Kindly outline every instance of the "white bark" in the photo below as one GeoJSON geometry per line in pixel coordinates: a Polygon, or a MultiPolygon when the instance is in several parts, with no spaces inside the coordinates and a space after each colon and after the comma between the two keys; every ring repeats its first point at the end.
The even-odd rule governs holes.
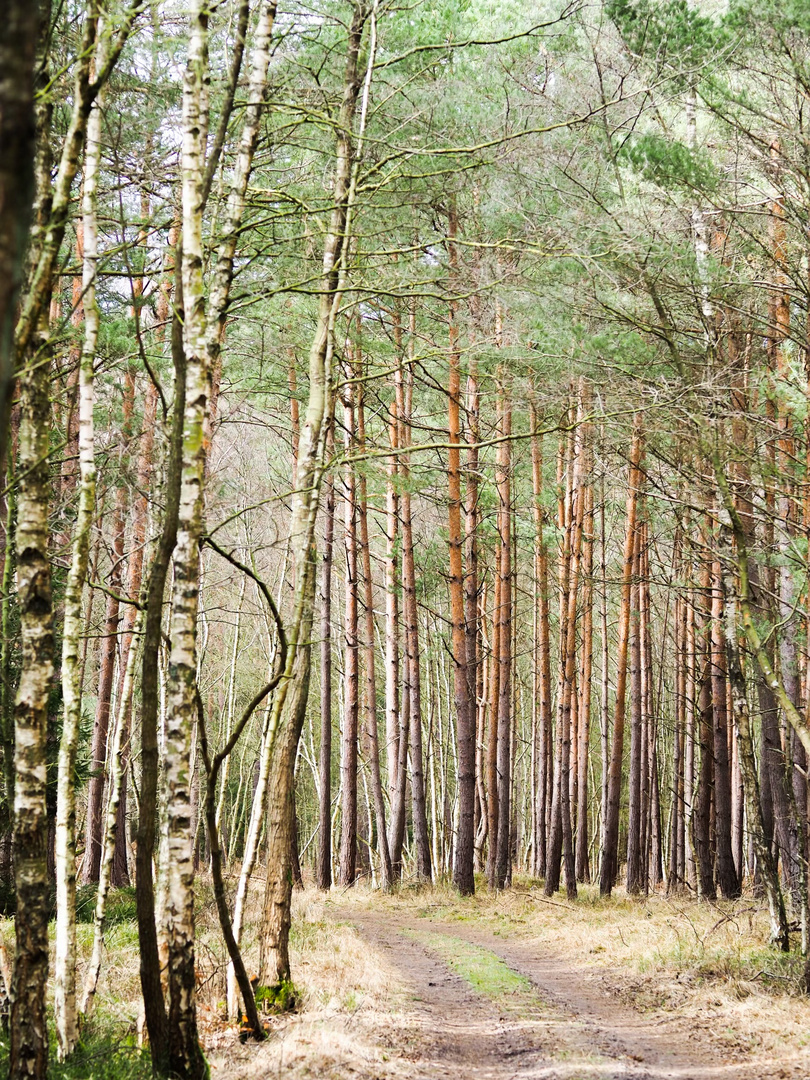
{"type": "MultiPolygon", "coordinates": [[[[255,866],[263,824],[272,747],[269,732],[270,709],[267,710],[263,729],[260,756],[260,770],[253,801],[240,874],[238,881],[233,913],[233,932],[237,944],[241,944],[241,935],[245,903],[250,880],[255,866]]],[[[232,1018],[237,1015],[237,987],[233,965],[229,963],[227,978],[227,1004],[228,1016],[232,1018]]],[[[271,658],[270,672],[274,666],[271,658]]]]}
{"type": "Polygon", "coordinates": [[[241,140],[229,192],[207,305],[203,273],[202,198],[208,113],[207,6],[196,0],[192,14],[192,29],[183,93],[182,197],[183,232],[184,344],[186,367],[186,399],[181,490],[174,567],[171,651],[168,681],[165,770],[167,797],[167,891],[166,928],[169,958],[169,1034],[173,1068],[183,1075],[196,1075],[199,1068],[194,995],[193,840],[191,829],[191,734],[196,716],[197,634],[200,546],[203,528],[203,489],[208,448],[206,433],[211,372],[219,354],[222,328],[229,302],[235,252],[244,210],[245,195],[257,144],[270,55],[270,39],[275,16],[275,1],[265,2],[260,13],[241,140]]]}
{"type": "Polygon", "coordinates": [[[56,833],[56,897],[57,901],[54,1005],[59,1057],[62,1061],[71,1054],[78,1040],[76,993],[76,930],[75,919],[76,877],[74,772],[81,716],[81,644],[84,588],[87,576],[96,484],[93,417],[94,397],[93,373],[99,322],[95,285],[98,255],[96,209],[101,127],[100,107],[97,101],[88,120],[84,174],[83,215],[84,246],[83,279],[85,330],[79,373],[79,463],[80,475],[79,506],[74,538],[71,564],[66,590],[62,657],[63,723],[58,762],[56,833]]]}
{"type": "MultiPolygon", "coordinates": [[[[135,672],[140,658],[138,647],[130,647],[120,706],[116,712],[116,719],[108,759],[110,766],[109,790],[102,843],[101,865],[96,902],[94,938],[90,964],[85,981],[81,1011],[85,1019],[89,1016],[99,979],[106,921],[106,908],[115,849],[117,813],[121,794],[123,770],[123,735],[126,728],[126,715],[134,687],[135,672]]],[[[135,642],[139,641],[143,614],[139,610],[133,630],[135,642]]]]}

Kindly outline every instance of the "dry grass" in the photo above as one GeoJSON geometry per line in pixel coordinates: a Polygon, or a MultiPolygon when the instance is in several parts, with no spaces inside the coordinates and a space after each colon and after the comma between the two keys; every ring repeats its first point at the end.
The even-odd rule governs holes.
{"type": "MultiPolygon", "coordinates": [[[[395,975],[378,952],[361,939],[355,929],[328,912],[334,906],[328,897],[311,889],[294,895],[291,962],[300,1005],[296,1014],[274,1019],[271,1039],[261,1047],[237,1044],[231,1035],[222,1040],[214,1039],[209,1058],[214,1077],[226,1076],[231,1080],[247,1080],[256,1076],[315,1077],[325,1078],[366,1077],[395,1080],[404,1075],[398,1037],[404,992],[395,975]]],[[[258,901],[254,896],[252,925],[247,954],[248,965],[259,962],[256,936],[258,901]]]]}
{"type": "Polygon", "coordinates": [[[449,888],[404,887],[389,897],[358,889],[341,902],[414,919],[467,923],[506,938],[529,940],[562,957],[573,968],[598,969],[604,987],[632,1006],[682,1017],[727,1045],[741,1050],[780,1054],[810,1045],[810,1001],[802,992],[803,960],[797,951],[783,954],[769,946],[767,908],[751,895],[734,902],[699,903],[690,898],[669,899],[657,894],[642,899],[628,898],[620,888],[609,901],[600,899],[596,887],[580,887],[579,901],[570,905],[561,895],[547,900],[537,884],[525,879],[501,894],[491,894],[484,885],[473,898],[462,899],[449,888]]]}
{"type": "MultiPolygon", "coordinates": [[[[382,954],[361,938],[350,922],[353,911],[390,914],[392,924],[456,924],[460,938],[466,927],[545,948],[574,969],[595,970],[607,990],[634,1006],[683,1019],[740,1052],[790,1059],[810,1044],[810,1002],[799,993],[802,964],[797,952],[784,956],[769,947],[767,911],[750,895],[734,903],[699,904],[689,898],[672,900],[659,895],[636,901],[619,892],[609,901],[600,900],[595,889],[585,887],[575,905],[558,896],[548,901],[533,881],[517,881],[513,889],[494,896],[482,887],[475,897],[462,899],[449,887],[427,888],[404,884],[391,896],[362,886],[325,895],[311,889],[295,894],[291,948],[294,981],[300,997],[296,1014],[274,1019],[272,1037],[264,1046],[242,1045],[223,1015],[227,961],[208,884],[202,881],[198,890],[198,949],[200,1023],[214,1075],[239,1080],[257,1076],[382,1078],[396,1080],[412,1075],[417,1051],[409,1018],[409,993],[382,954]]],[[[133,1040],[140,1008],[137,928],[126,920],[109,928],[95,1023],[133,1040]]],[[[262,882],[256,881],[250,897],[244,945],[248,970],[258,970],[262,882]]],[[[78,926],[82,978],[92,943],[92,924],[78,926]]],[[[13,920],[0,920],[0,940],[13,952],[13,920]]]]}

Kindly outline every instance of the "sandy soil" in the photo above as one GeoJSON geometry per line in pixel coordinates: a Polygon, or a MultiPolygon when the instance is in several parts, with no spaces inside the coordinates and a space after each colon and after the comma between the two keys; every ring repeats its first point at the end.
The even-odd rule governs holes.
{"type": "Polygon", "coordinates": [[[259,1048],[230,1045],[211,1055],[213,1076],[249,1080],[261,1076],[358,1078],[364,1080],[627,1080],[762,1080],[767,1077],[797,1079],[810,1077],[810,1052],[788,1045],[782,1053],[747,1051],[724,1022],[709,1014],[696,1018],[661,1009],[637,1009],[627,999],[627,983],[608,967],[574,963],[564,950],[557,953],[527,935],[505,937],[473,924],[338,903],[330,906],[329,919],[343,924],[343,933],[358,933],[357,951],[385,988],[366,1008],[362,996],[354,1010],[330,1007],[305,1011],[292,1020],[278,1021],[272,1042],[259,1048]],[[530,983],[526,990],[494,999],[478,993],[446,962],[459,939],[494,953],[530,983]]]}
{"type": "MultiPolygon", "coordinates": [[[[622,1004],[604,988],[602,972],[571,968],[567,959],[536,949],[526,941],[508,942],[487,932],[456,924],[429,923],[432,932],[462,938],[497,954],[514,970],[530,979],[535,998],[520,1018],[510,1019],[491,1003],[481,1000],[425,946],[403,935],[402,930],[420,931],[423,920],[393,924],[389,916],[347,914],[365,937],[383,952],[400,977],[412,985],[419,997],[423,1039],[418,1063],[426,1076],[467,1076],[489,1080],[505,1080],[509,1077],[544,1078],[633,1078],[639,1080],[720,1080],[725,1077],[754,1078],[780,1075],[772,1063],[747,1061],[714,1042],[707,1033],[672,1018],[645,1015],[622,1004]]],[[[807,1076],[807,1071],[781,1074],[807,1076]]]]}

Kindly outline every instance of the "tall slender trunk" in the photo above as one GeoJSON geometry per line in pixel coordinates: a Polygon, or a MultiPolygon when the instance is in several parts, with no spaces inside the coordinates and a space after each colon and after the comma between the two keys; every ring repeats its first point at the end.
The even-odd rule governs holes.
{"type": "Polygon", "coordinates": [[[351,459],[354,450],[355,418],[351,372],[344,391],[344,446],[347,462],[344,468],[344,537],[346,582],[345,591],[344,638],[344,708],[341,757],[342,769],[341,839],[339,861],[339,881],[342,886],[354,885],[357,867],[358,798],[357,790],[358,770],[359,676],[358,601],[357,516],[356,481],[354,466],[351,459]]]}
{"type": "MultiPolygon", "coordinates": [[[[684,792],[685,730],[686,668],[686,626],[687,608],[683,595],[678,594],[675,601],[674,642],[675,683],[674,690],[674,715],[670,839],[669,861],[667,875],[667,894],[676,893],[682,890],[685,878],[684,822],[685,813],[684,792]]],[[[679,527],[676,533],[674,561],[676,573],[680,573],[682,536],[679,527]]]]}
{"type": "Polygon", "coordinates": [[[168,442],[169,455],[164,486],[164,515],[159,539],[144,591],[145,607],[141,668],[141,776],[136,858],[136,892],[142,993],[153,1068],[157,1074],[164,1074],[169,1066],[168,1030],[155,916],[155,897],[153,869],[156,836],[159,760],[158,750],[159,670],[164,595],[169,566],[176,541],[180,493],[186,389],[185,358],[182,337],[184,306],[181,253],[178,249],[175,270],[174,305],[171,334],[171,350],[175,376],[173,409],[168,442]]]}
{"type": "Polygon", "coordinates": [[[716,895],[714,875],[714,861],[711,840],[711,824],[713,769],[713,720],[711,666],[711,623],[709,606],[711,598],[711,567],[708,560],[704,559],[700,581],[700,645],[696,647],[696,670],[698,674],[697,721],[698,730],[696,734],[700,751],[700,757],[696,797],[692,822],[698,875],[698,891],[702,899],[714,899],[716,895]]]}
{"type": "MultiPolygon", "coordinates": [[[[560,670],[558,716],[557,756],[555,784],[554,842],[549,851],[550,866],[546,884],[547,893],[559,880],[559,852],[563,855],[568,899],[574,899],[577,893],[572,821],[572,782],[576,766],[572,764],[572,746],[577,726],[577,691],[576,686],[577,664],[576,642],[577,606],[584,512],[584,496],[582,480],[582,429],[578,422],[576,436],[572,430],[568,440],[566,487],[561,514],[564,529],[563,552],[561,571],[560,670]]],[[[572,399],[570,415],[581,421],[584,410],[584,399],[581,387],[578,407],[575,414],[572,399]]]]}
{"type": "Polygon", "coordinates": [[[193,842],[190,827],[192,733],[197,713],[197,628],[200,581],[200,546],[203,529],[203,492],[207,447],[204,431],[208,409],[210,359],[207,347],[207,326],[203,264],[201,195],[208,121],[208,14],[201,2],[192,7],[191,32],[183,90],[182,199],[183,232],[182,271],[185,314],[183,330],[186,376],[186,391],[176,543],[173,556],[173,581],[164,747],[166,806],[166,939],[168,954],[168,1042],[170,1066],[179,1076],[191,1080],[205,1076],[207,1069],[199,1042],[196,1017],[194,957],[193,842]]]}
{"type": "MultiPolygon", "coordinates": [[[[375,657],[375,629],[373,599],[373,587],[368,522],[367,487],[365,475],[361,473],[358,506],[359,538],[363,576],[364,606],[364,642],[366,737],[380,861],[380,875],[382,888],[387,891],[393,883],[393,876],[386,824],[384,799],[380,763],[377,717],[375,657]]],[[[364,454],[366,446],[363,391],[361,382],[358,394],[357,425],[357,441],[359,454],[364,454]]]]}
{"type": "MultiPolygon", "coordinates": [[[[399,475],[400,407],[401,389],[397,389],[389,404],[387,426],[392,453],[387,462],[386,473],[385,611],[385,711],[386,757],[390,813],[389,852],[394,848],[394,820],[399,812],[397,807],[400,725],[400,615],[398,590],[400,582],[399,563],[399,498],[398,483],[399,475]]],[[[393,324],[397,361],[395,383],[401,383],[402,326],[399,306],[394,307],[393,324]]],[[[397,872],[392,859],[392,873],[396,876],[397,872]]]]}
{"type": "Polygon", "coordinates": [[[88,572],[91,532],[95,507],[96,475],[93,415],[94,405],[94,367],[99,326],[99,313],[96,297],[96,280],[98,253],[96,212],[101,129],[100,105],[97,101],[88,120],[84,169],[83,212],[84,255],[82,276],[85,330],[79,369],[78,441],[80,481],[79,507],[75,527],[71,563],[65,595],[62,654],[62,684],[64,711],[58,759],[56,832],[56,898],[57,902],[54,1005],[59,1057],[62,1061],[72,1053],[78,1040],[76,989],[76,821],[74,775],[81,720],[82,698],[80,655],[84,588],[88,572]]]}
{"type": "MultiPolygon", "coordinates": [[[[590,882],[590,872],[588,852],[589,836],[589,803],[588,794],[592,666],[593,662],[593,556],[594,534],[593,491],[591,474],[592,458],[590,443],[590,425],[584,425],[582,434],[583,444],[583,501],[582,550],[582,606],[583,616],[582,649],[579,688],[580,696],[578,710],[579,734],[577,832],[575,848],[576,856],[576,876],[578,881],[590,882]]],[[[590,408],[587,401],[583,405],[585,413],[590,408]]]]}
{"type": "MultiPolygon", "coordinates": [[[[72,100],[58,168],[52,177],[48,53],[51,28],[51,3],[40,4],[38,25],[35,88],[44,91],[35,106],[36,147],[35,162],[36,194],[34,224],[29,237],[27,290],[22,299],[14,331],[13,351],[20,376],[20,420],[17,468],[20,479],[17,526],[17,580],[22,666],[15,704],[15,742],[14,839],[17,900],[15,963],[11,991],[9,1077],[44,1077],[47,1065],[48,1038],[45,1014],[45,995],[48,970],[46,752],[48,702],[53,674],[53,614],[48,543],[50,389],[48,313],[58,258],[71,206],[72,185],[79,168],[91,106],[118,59],[132,27],[137,8],[126,11],[93,80],[92,75],[100,8],[91,0],[84,15],[74,72],[72,100]]],[[[2,410],[0,427],[5,428],[6,415],[2,410]]]]}
{"type": "Polygon", "coordinates": [[[684,765],[684,843],[687,881],[694,890],[697,886],[697,871],[692,829],[695,801],[695,749],[696,745],[695,732],[697,697],[697,672],[695,591],[690,589],[685,600],[687,611],[685,671],[685,738],[684,765]]]}
{"type": "MultiPolygon", "coordinates": [[[[124,761],[122,736],[124,728],[123,702],[131,692],[139,650],[133,649],[130,653],[125,682],[125,694],[119,704],[113,730],[110,751],[110,778],[102,847],[94,923],[94,938],[90,964],[85,978],[81,1010],[85,1019],[90,1015],[100,975],[106,925],[107,901],[110,883],[115,843],[118,803],[120,798],[124,761]]],[[[139,611],[139,619],[134,632],[139,635],[142,616],[139,611]]]]}
{"type": "MultiPolygon", "coordinates": [[[[417,876],[431,881],[432,871],[427,820],[423,766],[421,681],[418,620],[411,497],[408,488],[410,473],[409,455],[402,455],[403,489],[401,504],[403,552],[403,599],[406,647],[407,680],[406,684],[409,709],[407,746],[411,764],[411,788],[413,821],[417,860],[417,876]]],[[[403,418],[404,434],[403,445],[410,444],[413,395],[413,355],[409,355],[406,377],[403,418]]],[[[415,349],[416,324],[415,306],[411,306],[409,354],[415,349]]],[[[403,745],[407,741],[401,737],[401,762],[403,745]]],[[[400,772],[400,781],[404,786],[404,778],[400,772]]]]}
{"type": "Polygon", "coordinates": [[[728,744],[727,690],[726,669],[726,644],[724,634],[723,592],[720,561],[715,560],[712,566],[711,657],[713,711],[714,761],[715,836],[717,873],[717,881],[724,899],[734,899],[740,895],[740,885],[734,862],[731,839],[732,826],[731,815],[731,775],[728,744]]]}
{"type": "Polygon", "coordinates": [[[499,388],[500,414],[499,432],[501,439],[498,446],[496,484],[498,491],[498,573],[500,580],[500,606],[498,612],[499,631],[498,636],[497,767],[498,819],[497,844],[494,885],[501,890],[511,878],[512,846],[511,839],[512,813],[512,614],[512,579],[511,432],[511,385],[502,366],[498,376],[499,388]]]}
{"type": "Polygon", "coordinates": [[[601,760],[600,813],[600,849],[603,853],[606,848],[606,826],[608,814],[609,776],[610,749],[609,728],[610,717],[609,713],[610,681],[609,677],[610,659],[608,635],[607,558],[606,512],[605,499],[605,475],[603,470],[601,478],[600,487],[599,527],[600,531],[600,649],[601,654],[600,689],[600,738],[601,760]]]}
{"type": "MultiPolygon", "coordinates": [[[[51,416],[49,393],[47,307],[52,287],[49,280],[33,316],[26,341],[16,328],[12,355],[19,370],[20,403],[16,466],[18,484],[15,538],[17,603],[19,608],[20,676],[14,703],[13,766],[8,770],[13,802],[14,883],[16,896],[15,951],[10,998],[9,1078],[45,1080],[48,1060],[48,1030],[46,1012],[46,993],[48,977],[48,907],[49,881],[46,851],[48,831],[46,792],[48,705],[54,671],[53,610],[51,568],[48,552],[49,528],[49,436],[51,416]]],[[[36,210],[30,245],[35,245],[45,231],[51,202],[50,108],[42,97],[35,109],[37,148],[35,168],[36,210]]],[[[51,9],[47,1],[41,5],[37,45],[37,89],[44,89],[49,77],[47,51],[51,9]]]]}
{"type": "Polygon", "coordinates": [[[488,846],[486,868],[487,879],[492,888],[495,881],[499,816],[499,794],[497,764],[498,742],[497,734],[500,669],[500,641],[502,580],[499,570],[499,560],[497,552],[493,559],[492,615],[491,624],[488,690],[486,705],[487,715],[486,776],[488,846]]]}
{"type": "MultiPolygon", "coordinates": [[[[334,482],[330,475],[326,482],[323,553],[321,559],[320,590],[319,604],[320,608],[321,693],[320,712],[321,724],[319,762],[319,837],[316,870],[316,880],[319,888],[328,890],[332,883],[331,818],[332,723],[332,652],[331,597],[335,503],[334,482]]],[[[331,424],[327,439],[327,457],[332,449],[333,439],[331,424]]]]}
{"type": "MultiPolygon", "coordinates": [[[[122,478],[117,488],[112,518],[111,543],[112,564],[109,576],[110,592],[107,597],[104,631],[101,645],[96,706],[91,748],[91,769],[87,797],[85,854],[82,878],[84,883],[98,882],[100,872],[102,837],[102,816],[108,736],[116,656],[118,651],[118,633],[125,535],[125,520],[129,489],[122,478]]],[[[124,404],[124,427],[126,422],[127,399],[125,395],[124,404]]]]}
{"type": "Polygon", "coordinates": [[[640,526],[636,532],[630,604],[631,609],[629,649],[630,657],[630,756],[628,785],[627,893],[638,894],[643,890],[642,871],[642,782],[643,764],[642,755],[644,743],[641,656],[640,593],[641,530],[640,526]]]}
{"type": "MultiPolygon", "coordinates": [[[[558,602],[559,620],[558,630],[559,652],[556,713],[557,719],[554,741],[553,779],[545,887],[546,895],[551,896],[560,886],[563,843],[562,808],[563,798],[568,795],[568,777],[564,769],[564,740],[571,737],[563,723],[566,688],[567,625],[569,576],[571,559],[571,509],[574,478],[573,457],[574,429],[570,426],[567,439],[561,435],[558,442],[557,463],[557,526],[559,534],[558,584],[559,594],[558,602]]],[[[572,403],[569,397],[567,417],[570,424],[572,416],[572,403]]]]}
{"type": "Polygon", "coordinates": [[[531,409],[532,438],[531,442],[535,555],[534,568],[536,598],[535,605],[536,639],[534,657],[533,699],[537,708],[537,772],[535,794],[537,841],[534,856],[534,873],[541,877],[546,876],[546,845],[548,826],[546,810],[551,761],[549,756],[552,722],[550,648],[547,553],[543,532],[544,523],[542,439],[538,432],[539,417],[536,408],[532,402],[531,409]]]}
{"type": "Polygon", "coordinates": [[[600,870],[600,895],[610,895],[618,868],[618,841],[624,738],[628,640],[630,625],[631,593],[635,540],[637,501],[641,478],[640,466],[643,442],[641,416],[636,414],[630,456],[626,518],[626,532],[624,549],[617,657],[617,668],[613,739],[610,755],[604,841],[600,870]]]}
{"type": "Polygon", "coordinates": [[[343,93],[336,129],[336,158],[332,193],[333,207],[325,238],[317,322],[309,354],[309,396],[299,445],[298,486],[293,502],[290,547],[296,576],[292,616],[288,624],[288,651],[285,672],[274,699],[269,728],[269,802],[267,820],[267,866],[260,956],[261,982],[268,986],[289,978],[290,846],[294,818],[293,783],[296,752],[306,709],[310,668],[309,637],[313,614],[315,586],[313,541],[320,486],[324,466],[326,434],[333,409],[331,389],[335,323],[347,284],[346,262],[352,230],[358,164],[361,160],[371,81],[376,51],[376,7],[369,9],[363,1],[355,3],[348,38],[343,93]],[[361,81],[358,63],[365,27],[370,20],[370,28],[366,77],[361,81]],[[362,100],[357,147],[352,147],[352,131],[362,85],[362,100]]]}
{"type": "MultiPolygon", "coordinates": [[[[449,304],[448,451],[448,507],[449,585],[452,631],[452,645],[458,769],[458,795],[459,805],[458,828],[455,847],[454,883],[462,895],[474,894],[475,723],[468,670],[469,656],[464,591],[465,586],[462,553],[464,540],[461,527],[460,407],[461,387],[458,318],[458,301],[451,296],[449,304]]],[[[457,220],[455,205],[452,203],[449,216],[447,245],[449,288],[452,294],[458,287],[457,220]]]]}
{"type": "MultiPolygon", "coordinates": [[[[123,762],[111,883],[115,887],[128,886],[130,882],[127,852],[127,777],[134,684],[129,684],[129,698],[124,697],[128,659],[134,639],[134,630],[137,617],[137,602],[141,592],[145,551],[148,513],[148,495],[153,465],[154,431],[157,403],[157,391],[151,381],[144,397],[143,432],[140,440],[136,479],[136,495],[133,501],[127,573],[126,594],[132,602],[124,606],[119,628],[120,653],[119,662],[118,700],[123,706],[122,754],[123,762]]],[[[129,368],[125,378],[125,397],[131,402],[136,392],[135,371],[129,368]]]]}
{"type": "MultiPolygon", "coordinates": [[[[392,793],[390,846],[393,874],[398,879],[401,875],[402,852],[405,830],[408,747],[411,710],[415,707],[420,712],[420,704],[414,702],[414,695],[419,693],[419,661],[416,614],[415,577],[411,507],[409,454],[401,453],[399,461],[399,470],[402,480],[399,502],[402,550],[402,600],[404,631],[403,686],[398,712],[397,752],[394,789],[392,793]]],[[[400,340],[395,375],[395,397],[397,421],[396,443],[404,449],[410,442],[410,415],[413,387],[413,375],[411,363],[403,373],[403,356],[400,340]]],[[[415,306],[412,302],[410,316],[409,351],[415,350],[415,306]]]]}
{"type": "Polygon", "coordinates": [[[209,404],[217,385],[211,376],[219,370],[222,342],[247,187],[259,134],[275,12],[274,0],[269,0],[262,6],[257,29],[242,130],[211,277],[210,294],[206,303],[202,231],[208,110],[208,11],[201,2],[194,5],[183,93],[182,197],[183,227],[182,271],[184,302],[183,346],[186,378],[180,494],[177,518],[177,538],[173,559],[174,572],[165,736],[166,831],[166,937],[168,952],[168,1050],[170,1068],[181,1077],[191,1080],[208,1072],[197,1035],[194,962],[193,833],[190,827],[192,778],[194,768],[192,735],[197,713],[197,624],[200,584],[200,546],[203,529],[203,498],[210,433],[209,404]]]}

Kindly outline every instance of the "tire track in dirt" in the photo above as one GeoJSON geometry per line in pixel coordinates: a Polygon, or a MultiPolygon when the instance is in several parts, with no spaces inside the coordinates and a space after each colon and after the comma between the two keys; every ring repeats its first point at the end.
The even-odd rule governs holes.
{"type": "Polygon", "coordinates": [[[414,1029],[412,1045],[400,1049],[413,1066],[415,1077],[481,1080],[503,1080],[507,1077],[552,1075],[541,1071],[546,1060],[543,1043],[520,1023],[505,1016],[491,1003],[477,994],[439,958],[420,942],[402,933],[410,927],[404,923],[374,915],[352,911],[340,913],[342,918],[356,927],[362,937],[377,949],[413,994],[410,1021],[414,1029]]]}
{"type": "Polygon", "coordinates": [[[415,1045],[406,1052],[418,1077],[488,1080],[726,1080],[757,1080],[766,1075],[803,1076],[789,1068],[778,1073],[774,1063],[734,1057],[682,1019],[644,1014],[627,1007],[600,985],[598,972],[576,967],[530,940],[508,940],[462,923],[449,924],[423,918],[405,919],[355,909],[339,912],[370,944],[379,949],[404,983],[415,990],[415,1045]],[[426,932],[463,940],[492,952],[532,983],[533,993],[515,1009],[481,997],[418,937],[426,932]]]}

